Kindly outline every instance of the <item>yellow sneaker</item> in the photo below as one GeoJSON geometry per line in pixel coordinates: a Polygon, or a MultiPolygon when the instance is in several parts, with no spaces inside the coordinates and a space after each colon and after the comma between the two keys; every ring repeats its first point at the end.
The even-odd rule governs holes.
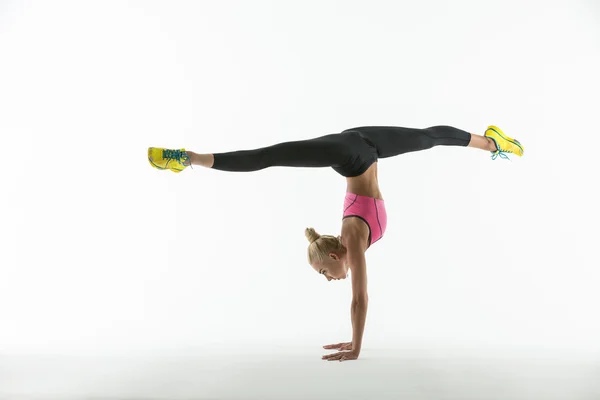
{"type": "Polygon", "coordinates": [[[186,167],[192,165],[189,157],[185,151],[185,149],[177,150],[149,147],[148,150],[148,160],[153,167],[162,170],[166,170],[168,169],[176,173],[183,171],[186,167]]]}
{"type": "Polygon", "coordinates": [[[492,152],[492,159],[496,159],[499,155],[502,158],[509,159],[505,153],[511,153],[515,154],[520,157],[524,154],[524,148],[518,140],[511,138],[504,134],[502,130],[495,126],[489,126],[486,131],[484,136],[492,139],[496,143],[497,150],[492,152]]]}

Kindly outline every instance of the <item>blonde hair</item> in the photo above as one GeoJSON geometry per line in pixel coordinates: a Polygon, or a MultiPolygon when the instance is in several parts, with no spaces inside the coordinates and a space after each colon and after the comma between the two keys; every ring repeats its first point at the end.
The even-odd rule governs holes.
{"type": "Polygon", "coordinates": [[[337,237],[329,235],[320,235],[312,228],[305,228],[305,235],[310,243],[308,247],[308,261],[311,265],[315,262],[323,262],[328,256],[330,252],[344,252],[345,249],[341,242],[337,237]]]}

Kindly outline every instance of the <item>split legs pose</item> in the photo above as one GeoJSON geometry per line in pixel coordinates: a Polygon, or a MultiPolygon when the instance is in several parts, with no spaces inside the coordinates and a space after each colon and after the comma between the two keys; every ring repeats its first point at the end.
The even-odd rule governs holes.
{"type": "Polygon", "coordinates": [[[241,172],[248,172],[276,166],[285,167],[306,167],[310,168],[331,167],[342,176],[349,177],[358,176],[367,170],[369,166],[380,158],[387,158],[409,152],[419,151],[438,146],[459,146],[476,148],[492,152],[492,159],[499,157],[508,159],[507,153],[512,153],[518,156],[523,156],[523,146],[516,140],[509,137],[497,127],[491,125],[483,135],[472,134],[450,126],[436,126],[424,129],[380,126],[370,126],[349,129],[342,132],[305,140],[285,142],[266,147],[250,150],[241,150],[223,153],[197,153],[183,149],[173,150],[152,147],[148,149],[148,158],[152,166],[159,169],[168,169],[174,172],[180,172],[188,166],[195,165],[224,171],[241,172]]]}

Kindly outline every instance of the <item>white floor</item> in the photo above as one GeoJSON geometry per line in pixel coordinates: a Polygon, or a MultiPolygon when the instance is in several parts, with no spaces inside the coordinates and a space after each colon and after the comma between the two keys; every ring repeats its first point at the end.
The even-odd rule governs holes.
{"type": "Polygon", "coordinates": [[[420,400],[425,399],[489,400],[498,399],[531,400],[600,400],[600,360],[564,355],[490,354],[442,351],[364,350],[358,362],[321,362],[318,351],[270,350],[264,352],[230,351],[222,353],[196,351],[192,354],[105,357],[23,356],[0,356],[0,399],[14,400],[61,399],[170,399],[392,399],[420,400]]]}

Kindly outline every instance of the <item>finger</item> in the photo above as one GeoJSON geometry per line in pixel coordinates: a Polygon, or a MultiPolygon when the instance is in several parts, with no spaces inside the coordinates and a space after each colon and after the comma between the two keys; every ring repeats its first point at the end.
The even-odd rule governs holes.
{"type": "Polygon", "coordinates": [[[331,354],[325,355],[321,358],[323,359],[327,359],[327,360],[331,359],[335,359],[335,358],[340,356],[341,353],[333,353],[331,354]]]}

